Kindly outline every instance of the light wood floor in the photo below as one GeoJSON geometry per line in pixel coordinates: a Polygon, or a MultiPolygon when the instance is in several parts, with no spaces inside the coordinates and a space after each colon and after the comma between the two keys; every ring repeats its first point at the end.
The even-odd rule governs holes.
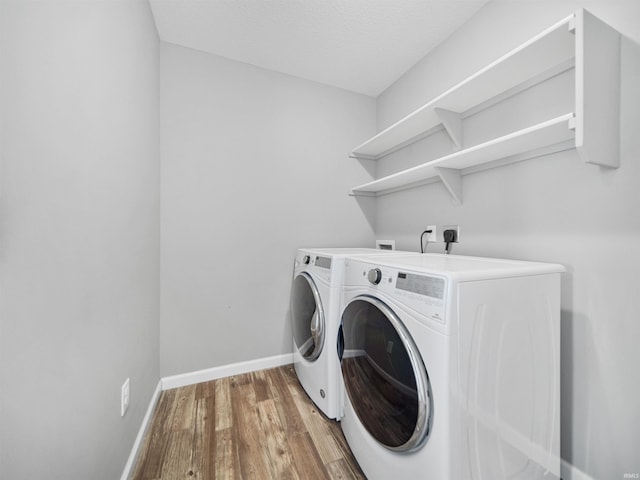
{"type": "Polygon", "coordinates": [[[137,480],[221,479],[365,479],[350,451],[342,434],[339,423],[329,420],[320,413],[299,384],[293,366],[283,367],[241,375],[162,392],[150,427],[141,450],[132,479],[137,480]]]}

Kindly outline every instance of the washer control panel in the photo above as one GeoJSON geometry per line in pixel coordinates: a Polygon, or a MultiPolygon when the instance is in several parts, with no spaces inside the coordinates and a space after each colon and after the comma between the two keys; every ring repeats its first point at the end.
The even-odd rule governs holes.
{"type": "Polygon", "coordinates": [[[346,285],[358,285],[367,286],[391,296],[417,312],[441,324],[445,324],[445,316],[448,280],[444,277],[436,275],[419,273],[378,266],[363,264],[358,264],[354,261],[347,262],[346,285]],[[352,264],[355,268],[350,267],[352,264]]]}
{"type": "Polygon", "coordinates": [[[318,277],[322,279],[327,282],[331,282],[332,274],[332,258],[327,256],[313,255],[311,258],[311,263],[308,267],[310,272],[311,271],[318,277]]]}
{"type": "Polygon", "coordinates": [[[329,257],[325,257],[317,255],[315,258],[315,263],[314,261],[315,266],[322,268],[329,269],[331,268],[332,259],[329,257]]]}

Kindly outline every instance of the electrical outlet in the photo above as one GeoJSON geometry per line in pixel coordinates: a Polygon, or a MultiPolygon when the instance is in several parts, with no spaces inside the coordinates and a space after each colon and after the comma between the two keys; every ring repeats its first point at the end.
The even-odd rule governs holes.
{"type": "Polygon", "coordinates": [[[454,243],[458,243],[460,240],[460,229],[458,225],[445,225],[443,226],[442,227],[443,234],[444,236],[444,231],[449,230],[453,230],[456,232],[455,235],[455,239],[454,243]]]}
{"type": "Polygon", "coordinates": [[[427,242],[431,243],[437,241],[437,226],[435,225],[429,225],[428,227],[427,225],[427,230],[431,230],[431,233],[427,233],[426,238],[427,242]]]}
{"type": "Polygon", "coordinates": [[[124,416],[129,406],[130,400],[130,380],[128,377],[123,384],[121,388],[121,416],[124,416]]]}

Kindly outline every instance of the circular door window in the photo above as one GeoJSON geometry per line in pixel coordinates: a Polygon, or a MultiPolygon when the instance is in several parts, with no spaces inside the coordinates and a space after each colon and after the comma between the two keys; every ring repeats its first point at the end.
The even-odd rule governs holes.
{"type": "Polygon", "coordinates": [[[400,320],[388,306],[378,299],[364,295],[352,300],[344,310],[341,327],[344,344],[341,366],[345,385],[351,403],[361,423],[380,444],[393,451],[406,452],[415,450],[424,445],[430,434],[433,410],[431,389],[427,372],[419,352],[409,333],[400,320]]]}
{"type": "Polygon", "coordinates": [[[293,284],[291,307],[293,325],[292,326],[295,345],[299,353],[306,359],[310,361],[316,360],[321,353],[324,343],[325,323],[324,312],[317,287],[309,274],[303,272],[295,277],[293,284]]]}

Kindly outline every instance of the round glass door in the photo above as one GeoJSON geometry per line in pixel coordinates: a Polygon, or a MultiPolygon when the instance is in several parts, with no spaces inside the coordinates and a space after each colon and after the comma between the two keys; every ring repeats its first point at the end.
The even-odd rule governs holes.
{"type": "Polygon", "coordinates": [[[292,319],[292,326],[295,346],[300,354],[309,361],[315,361],[321,353],[324,343],[325,321],[323,308],[317,287],[309,274],[303,272],[295,277],[293,284],[291,305],[292,319]]]}
{"type": "Polygon", "coordinates": [[[361,423],[380,444],[393,451],[408,452],[420,448],[428,439],[432,423],[432,394],[427,372],[418,350],[409,333],[400,320],[388,306],[376,298],[363,295],[355,298],[347,306],[342,317],[341,334],[344,344],[341,365],[345,386],[351,403],[361,423]]]}

